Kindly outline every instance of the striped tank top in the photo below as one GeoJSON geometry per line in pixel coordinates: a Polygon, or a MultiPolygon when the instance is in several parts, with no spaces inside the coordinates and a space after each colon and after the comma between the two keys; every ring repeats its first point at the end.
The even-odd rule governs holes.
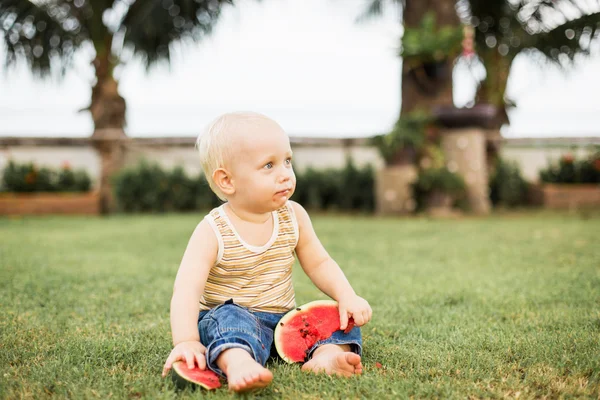
{"type": "Polygon", "coordinates": [[[298,227],[292,206],[288,201],[284,207],[272,212],[273,222],[273,232],[269,241],[264,246],[253,246],[243,241],[225,212],[223,205],[214,209],[205,217],[215,232],[218,242],[218,252],[215,264],[210,270],[200,304],[200,310],[208,310],[231,299],[237,304],[255,311],[276,313],[285,312],[295,307],[295,299],[292,281],[292,267],[295,261],[294,251],[298,241],[298,227]]]}

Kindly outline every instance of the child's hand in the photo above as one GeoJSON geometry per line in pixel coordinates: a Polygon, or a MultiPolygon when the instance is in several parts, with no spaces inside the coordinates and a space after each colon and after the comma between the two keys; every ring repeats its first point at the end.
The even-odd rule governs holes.
{"type": "Polygon", "coordinates": [[[206,369],[206,361],[205,357],[206,349],[199,341],[186,341],[178,344],[174,347],[166,361],[162,373],[162,377],[165,377],[171,368],[173,363],[180,360],[185,361],[190,369],[194,368],[196,363],[201,370],[206,369]]]}
{"type": "Polygon", "coordinates": [[[370,321],[372,314],[372,310],[368,302],[364,299],[356,295],[353,295],[339,300],[338,305],[340,316],[340,330],[345,330],[347,326],[349,317],[352,317],[356,326],[362,326],[370,321]]]}

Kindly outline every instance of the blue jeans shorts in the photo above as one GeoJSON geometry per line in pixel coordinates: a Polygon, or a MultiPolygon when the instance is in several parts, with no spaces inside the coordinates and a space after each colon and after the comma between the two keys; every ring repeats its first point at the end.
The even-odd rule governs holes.
{"type": "MultiPolygon", "coordinates": [[[[198,322],[201,343],[206,347],[206,360],[208,368],[221,376],[225,376],[216,364],[216,360],[223,351],[232,348],[241,348],[249,352],[256,361],[264,366],[269,356],[277,354],[273,344],[274,329],[285,313],[277,313],[255,312],[236,304],[230,300],[212,309],[200,312],[198,322]]],[[[336,330],[330,338],[317,342],[309,351],[307,360],[311,358],[313,353],[321,344],[348,344],[353,352],[362,355],[362,341],[360,328],[354,327],[348,334],[336,330]]]]}

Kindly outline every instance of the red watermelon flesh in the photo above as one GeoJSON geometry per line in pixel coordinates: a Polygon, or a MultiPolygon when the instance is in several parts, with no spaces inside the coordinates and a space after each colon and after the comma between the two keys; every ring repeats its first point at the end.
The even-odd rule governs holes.
{"type": "MultiPolygon", "coordinates": [[[[337,302],[328,300],[321,300],[308,303],[293,310],[286,314],[280,321],[275,329],[274,340],[277,351],[281,358],[290,363],[301,362],[305,361],[309,350],[313,347],[316,342],[329,338],[334,332],[340,329],[340,320],[337,302]]],[[[351,317],[344,332],[347,333],[354,327],[354,322],[351,317]]]]}
{"type": "Polygon", "coordinates": [[[189,369],[186,362],[178,361],[173,364],[173,369],[178,377],[188,382],[199,385],[208,390],[212,390],[221,387],[221,383],[217,374],[209,369],[202,370],[195,365],[193,369],[189,369]]]}

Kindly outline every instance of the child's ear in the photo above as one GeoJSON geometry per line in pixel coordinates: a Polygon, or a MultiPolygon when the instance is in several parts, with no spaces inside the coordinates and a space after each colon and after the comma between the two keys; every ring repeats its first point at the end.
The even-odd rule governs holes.
{"type": "Polygon", "coordinates": [[[212,177],[214,182],[225,195],[233,195],[235,192],[235,188],[233,182],[231,178],[231,174],[226,169],[222,168],[217,168],[213,173],[212,177]]]}

